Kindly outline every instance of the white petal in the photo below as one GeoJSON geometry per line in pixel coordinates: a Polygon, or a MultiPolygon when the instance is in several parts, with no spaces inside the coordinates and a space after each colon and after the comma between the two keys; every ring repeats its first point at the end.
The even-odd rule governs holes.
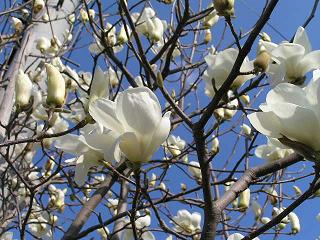
{"type": "Polygon", "coordinates": [[[303,57],[299,63],[299,72],[301,72],[303,77],[307,72],[308,72],[312,70],[316,69],[320,67],[320,50],[316,50],[318,51],[313,51],[307,54],[303,57]]]}
{"type": "Polygon", "coordinates": [[[270,91],[267,95],[266,99],[267,105],[281,103],[292,103],[303,106],[308,105],[308,101],[307,101],[305,92],[299,87],[295,85],[287,83],[283,83],[279,84],[270,91]]]}
{"type": "Polygon", "coordinates": [[[123,129],[121,124],[117,118],[115,113],[115,109],[116,105],[115,103],[109,100],[105,99],[99,99],[89,105],[89,112],[93,119],[104,126],[106,128],[119,133],[123,132],[123,129]]]}
{"type": "Polygon", "coordinates": [[[276,138],[280,138],[281,136],[281,126],[282,128],[279,118],[272,112],[258,112],[248,115],[248,118],[250,122],[256,130],[265,135],[268,136],[276,138]]]}
{"type": "Polygon", "coordinates": [[[271,42],[261,41],[262,45],[263,46],[265,47],[267,52],[270,53],[279,45],[276,44],[271,42]]]}
{"type": "Polygon", "coordinates": [[[302,45],[305,49],[305,54],[309,53],[311,50],[312,49],[311,44],[309,40],[308,36],[304,28],[300,26],[297,30],[294,38],[293,43],[294,43],[302,45]]]}
{"type": "Polygon", "coordinates": [[[271,52],[272,56],[276,57],[277,58],[285,59],[293,57],[302,56],[304,55],[305,51],[304,47],[300,45],[291,43],[283,43],[281,44],[271,52]]]}
{"type": "Polygon", "coordinates": [[[82,186],[85,182],[85,180],[88,174],[90,168],[97,165],[97,162],[93,160],[95,159],[90,159],[89,156],[80,155],[76,162],[75,175],[75,181],[77,185],[82,186]]]}
{"type": "Polygon", "coordinates": [[[120,136],[119,141],[119,146],[122,152],[130,161],[139,163],[142,162],[143,162],[142,150],[141,148],[140,139],[138,139],[135,133],[131,132],[127,132],[120,136]]]}
{"type": "Polygon", "coordinates": [[[282,127],[280,133],[293,140],[298,141],[312,147],[315,151],[320,149],[320,137],[316,133],[320,132],[319,120],[317,118],[315,113],[311,110],[294,104],[286,103],[278,103],[272,105],[273,112],[278,116],[282,127]]]}
{"type": "Polygon", "coordinates": [[[77,155],[85,152],[88,151],[88,147],[80,141],[79,140],[79,135],[69,134],[57,138],[57,139],[55,142],[55,147],[60,149],[66,152],[77,155]]]}
{"type": "Polygon", "coordinates": [[[258,158],[265,159],[268,153],[270,153],[270,152],[272,149],[272,147],[265,144],[263,145],[259,145],[255,150],[255,154],[258,158]]]}
{"type": "Polygon", "coordinates": [[[116,100],[116,115],[119,120],[127,131],[137,132],[142,135],[152,134],[157,127],[161,119],[161,108],[158,100],[156,96],[149,88],[145,87],[138,87],[134,88],[128,89],[119,94],[116,100]]]}
{"type": "Polygon", "coordinates": [[[167,138],[169,134],[171,125],[170,118],[171,112],[167,112],[162,118],[155,130],[153,135],[152,136],[151,141],[147,142],[145,146],[142,146],[143,149],[145,149],[143,156],[145,156],[146,160],[150,159],[155,152],[156,152],[159,147],[167,138]]]}
{"type": "Polygon", "coordinates": [[[156,240],[155,236],[149,231],[144,232],[141,236],[142,240],[156,240]]]}
{"type": "Polygon", "coordinates": [[[235,234],[230,235],[227,240],[240,240],[245,237],[243,235],[238,233],[233,233],[235,234]]]}
{"type": "Polygon", "coordinates": [[[90,98],[101,98],[103,97],[108,98],[109,92],[109,82],[108,82],[104,73],[99,66],[97,66],[94,73],[93,81],[91,84],[90,94],[90,98]]]}

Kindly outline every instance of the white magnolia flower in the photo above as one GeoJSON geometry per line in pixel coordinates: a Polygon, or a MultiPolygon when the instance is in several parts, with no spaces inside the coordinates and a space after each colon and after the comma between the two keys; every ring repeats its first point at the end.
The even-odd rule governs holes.
{"type": "MultiPolygon", "coordinates": [[[[204,28],[210,28],[212,27],[218,22],[219,18],[219,17],[217,13],[216,9],[214,9],[203,19],[203,23],[202,23],[204,28]]],[[[214,7],[214,5],[212,2],[208,7],[208,9],[214,7]]]]}
{"type": "Polygon", "coordinates": [[[255,216],[255,219],[259,219],[261,217],[262,213],[262,208],[258,201],[254,200],[252,203],[252,208],[254,212],[255,216]]]}
{"type": "Polygon", "coordinates": [[[200,224],[201,222],[201,214],[197,212],[195,212],[191,214],[188,210],[185,209],[177,211],[177,216],[174,216],[173,218],[174,230],[180,233],[185,234],[195,234],[200,232],[201,228],[200,224]]]}
{"type": "Polygon", "coordinates": [[[268,72],[271,76],[271,84],[275,86],[277,84],[282,82],[286,82],[300,84],[304,82],[306,73],[312,70],[316,69],[320,67],[320,50],[314,51],[310,51],[312,50],[310,42],[306,32],[303,27],[299,27],[295,35],[294,39],[292,43],[287,42],[283,42],[278,45],[273,43],[267,42],[263,43],[271,57],[274,63],[270,64],[268,72]]]}
{"type": "Polygon", "coordinates": [[[145,7],[141,13],[134,13],[131,15],[132,19],[136,26],[136,30],[137,32],[146,36],[152,41],[157,42],[161,40],[164,32],[166,30],[167,26],[167,25],[166,21],[160,19],[155,16],[155,12],[152,8],[148,7],[145,7]]]}
{"type": "Polygon", "coordinates": [[[24,26],[22,22],[19,18],[13,17],[11,18],[12,24],[12,26],[16,33],[18,33],[22,32],[24,26]]]}
{"type": "Polygon", "coordinates": [[[178,137],[173,136],[175,135],[170,135],[164,144],[166,151],[169,151],[173,156],[177,156],[180,155],[184,148],[185,148],[186,142],[178,136],[178,137]]]}
{"type": "Polygon", "coordinates": [[[219,16],[231,17],[234,16],[234,0],[213,0],[215,8],[216,9],[219,16]]]}
{"type": "Polygon", "coordinates": [[[24,73],[20,68],[16,77],[15,86],[15,102],[16,106],[23,108],[29,104],[29,101],[32,93],[33,85],[30,79],[27,74],[24,73]]]}
{"type": "MultiPolygon", "coordinates": [[[[231,71],[239,52],[238,49],[228,48],[223,51],[217,53],[217,54],[213,53],[209,53],[205,58],[205,60],[208,66],[207,70],[204,73],[203,78],[205,81],[205,93],[209,96],[215,96],[215,89],[218,90],[223,84],[227,78],[231,71]]],[[[252,77],[252,75],[240,75],[233,81],[232,87],[237,88],[241,86],[244,82],[252,77]]],[[[242,65],[240,69],[241,72],[247,72],[253,70],[253,63],[246,57],[244,60],[242,65]]]]}
{"type": "Polygon", "coordinates": [[[267,94],[266,103],[259,106],[263,112],[258,112],[247,115],[251,123],[258,131],[267,136],[275,138],[280,138],[285,137],[293,141],[296,141],[306,145],[316,151],[320,151],[320,134],[314,134],[320,132],[320,112],[319,107],[320,97],[318,93],[320,86],[320,82],[318,79],[312,81],[303,89],[295,85],[287,83],[283,83],[279,84],[267,94]]]}
{"type": "Polygon", "coordinates": [[[105,99],[99,99],[89,106],[89,111],[92,117],[100,124],[111,131],[111,132],[117,139],[113,151],[120,151],[131,161],[137,163],[148,162],[159,147],[167,138],[170,130],[170,112],[167,112],[162,118],[161,106],[155,94],[149,89],[145,87],[137,87],[128,89],[118,94],[115,102],[105,99]]]}
{"type": "Polygon", "coordinates": [[[106,227],[102,227],[98,229],[97,230],[97,231],[101,238],[101,240],[107,240],[108,238],[109,233],[109,229],[106,227]]]}
{"type": "Polygon", "coordinates": [[[280,143],[280,141],[274,138],[267,138],[267,144],[261,145],[258,146],[255,151],[255,155],[260,158],[265,159],[268,161],[274,161],[288,156],[294,152],[292,149],[288,148],[284,145],[280,143]]]}
{"type": "Polygon", "coordinates": [[[87,23],[85,22],[89,21],[89,17],[87,11],[84,9],[80,9],[80,19],[83,23],[87,23]]]}
{"type": "MultiPolygon", "coordinates": [[[[155,236],[149,231],[147,231],[147,226],[148,228],[151,224],[151,218],[149,214],[147,214],[144,216],[140,216],[140,213],[138,212],[137,211],[136,216],[137,218],[135,222],[136,227],[138,234],[140,237],[140,239],[147,240],[156,240],[155,236]]],[[[126,228],[123,233],[122,240],[135,240],[133,232],[131,228],[126,228]]],[[[125,223],[130,223],[130,222],[128,218],[127,220],[126,218],[125,223]]],[[[131,226],[130,224],[128,225],[131,226]]]]}
{"type": "Polygon", "coordinates": [[[250,195],[251,197],[250,189],[248,188],[246,189],[240,193],[240,197],[239,204],[238,206],[240,211],[246,211],[246,208],[247,210],[250,204],[250,195]]]}
{"type": "Polygon", "coordinates": [[[75,182],[79,185],[83,185],[90,168],[101,164],[100,162],[104,160],[109,162],[113,160],[120,161],[120,152],[115,150],[110,150],[115,148],[114,147],[116,139],[112,131],[104,131],[96,125],[87,125],[80,131],[80,135],[69,134],[58,138],[54,146],[64,151],[72,154],[77,155],[75,174],[75,182]],[[110,151],[114,155],[108,155],[110,151]]]}
{"type": "Polygon", "coordinates": [[[36,15],[38,13],[44,8],[45,4],[44,0],[35,0],[34,3],[33,7],[33,11],[36,15]]]}
{"type": "Polygon", "coordinates": [[[128,42],[129,39],[131,34],[131,28],[130,30],[129,26],[125,25],[121,25],[121,26],[118,36],[118,42],[119,44],[123,44],[127,42],[128,42]]]}
{"type": "MultiPolygon", "coordinates": [[[[231,234],[228,238],[227,240],[241,240],[246,236],[241,235],[243,234],[237,233],[233,233],[235,234],[231,234]]],[[[259,238],[255,238],[252,240],[259,240],[259,238]]]]}
{"type": "Polygon", "coordinates": [[[91,84],[89,99],[89,104],[97,99],[110,96],[109,95],[109,82],[106,77],[106,76],[99,66],[97,66],[95,70],[93,80],[91,84]]]}
{"type": "Polygon", "coordinates": [[[199,180],[203,179],[202,178],[202,176],[199,162],[193,161],[192,161],[189,163],[188,170],[193,176],[194,177],[199,180]]]}

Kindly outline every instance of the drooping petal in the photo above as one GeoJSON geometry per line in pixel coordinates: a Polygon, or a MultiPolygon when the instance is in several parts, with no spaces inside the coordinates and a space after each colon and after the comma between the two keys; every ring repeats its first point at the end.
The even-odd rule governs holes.
{"type": "Polygon", "coordinates": [[[267,52],[270,54],[278,45],[274,43],[271,42],[261,41],[262,45],[263,46],[265,47],[267,52]]]}
{"type": "Polygon", "coordinates": [[[265,145],[259,145],[255,150],[255,154],[258,158],[265,159],[268,153],[270,153],[272,151],[272,147],[268,145],[264,144],[265,145]]]}
{"type": "Polygon", "coordinates": [[[275,63],[271,63],[269,64],[268,73],[269,74],[271,79],[270,82],[270,83],[273,87],[282,82],[283,82],[284,78],[286,74],[286,66],[285,61],[281,61],[283,62],[275,63]]]}
{"type": "Polygon", "coordinates": [[[305,49],[305,54],[309,53],[311,50],[312,49],[311,44],[309,40],[308,36],[304,28],[300,26],[297,30],[294,38],[293,43],[302,45],[305,49]]]}
{"type": "Polygon", "coordinates": [[[248,118],[250,122],[256,130],[265,135],[268,136],[276,138],[280,138],[281,136],[282,127],[279,118],[272,112],[257,112],[249,115],[248,114],[248,118]]]}
{"type": "Polygon", "coordinates": [[[158,100],[156,96],[149,88],[145,87],[138,87],[129,89],[119,94],[116,100],[116,115],[119,120],[127,131],[136,132],[144,136],[150,134],[152,134],[157,127],[161,119],[161,108],[158,100]]]}
{"type": "Polygon", "coordinates": [[[76,164],[75,173],[75,181],[77,185],[82,186],[85,182],[85,180],[88,174],[90,168],[97,165],[98,164],[96,160],[91,158],[91,154],[87,155],[80,155],[77,160],[76,164]]]}
{"type": "Polygon", "coordinates": [[[299,65],[299,72],[301,72],[303,76],[308,72],[312,70],[316,69],[320,67],[320,50],[316,50],[318,51],[313,51],[305,55],[300,61],[298,67],[299,65]]]}
{"type": "Polygon", "coordinates": [[[146,161],[147,160],[143,159],[141,146],[140,141],[140,139],[138,139],[135,133],[131,132],[127,132],[120,136],[119,141],[119,146],[123,154],[127,157],[129,161],[135,162],[139,162],[138,163],[146,161]]]}
{"type": "Polygon", "coordinates": [[[97,122],[101,124],[106,128],[116,132],[122,133],[123,132],[123,128],[116,116],[116,104],[113,102],[109,100],[105,99],[99,99],[89,105],[89,112],[93,119],[97,122]]]}
{"type": "Polygon", "coordinates": [[[104,73],[98,65],[95,70],[93,80],[91,84],[90,95],[90,100],[94,100],[100,98],[108,98],[109,92],[109,82],[108,82],[104,73]]]}

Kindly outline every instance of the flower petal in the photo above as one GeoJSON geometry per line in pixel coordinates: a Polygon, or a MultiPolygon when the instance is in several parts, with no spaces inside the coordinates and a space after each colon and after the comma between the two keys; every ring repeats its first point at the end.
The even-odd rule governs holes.
{"type": "Polygon", "coordinates": [[[57,139],[55,142],[55,147],[60,149],[68,153],[74,154],[75,155],[83,153],[87,151],[88,151],[88,147],[79,140],[79,135],[69,134],[67,135],[66,135],[56,138],[57,139]]]}
{"type": "Polygon", "coordinates": [[[113,102],[109,100],[105,99],[99,99],[89,105],[89,112],[93,119],[102,125],[106,128],[116,132],[122,133],[123,132],[123,128],[116,116],[116,104],[113,102]]]}
{"type": "Polygon", "coordinates": [[[304,75],[308,72],[312,70],[316,69],[320,67],[320,50],[316,50],[318,51],[313,51],[305,55],[300,61],[298,67],[299,65],[299,72],[300,72],[304,75]]]}
{"type": "Polygon", "coordinates": [[[119,94],[116,100],[116,115],[119,120],[128,132],[136,132],[144,136],[152,134],[157,127],[161,119],[161,108],[158,100],[156,96],[149,88],[145,87],[138,87],[129,89],[119,94]]]}
{"type": "Polygon", "coordinates": [[[119,141],[119,146],[123,154],[127,157],[129,161],[136,162],[138,163],[143,162],[142,155],[142,151],[140,142],[135,133],[131,132],[127,132],[120,136],[119,141]]]}
{"type": "Polygon", "coordinates": [[[87,155],[80,155],[78,159],[77,159],[75,171],[75,181],[77,185],[82,186],[85,182],[85,180],[88,174],[90,168],[97,165],[98,164],[96,160],[91,158],[91,154],[87,155]]]}
{"type": "Polygon", "coordinates": [[[268,136],[276,138],[280,138],[281,136],[280,132],[281,134],[282,127],[279,118],[272,112],[258,112],[248,115],[248,118],[250,122],[256,130],[265,135],[268,136]]]}
{"type": "Polygon", "coordinates": [[[271,55],[274,57],[282,59],[287,59],[293,57],[303,56],[305,54],[305,50],[303,46],[297,44],[289,43],[282,43],[271,52],[271,55]]]}
{"type": "Polygon", "coordinates": [[[294,38],[293,43],[302,45],[305,49],[305,54],[309,53],[311,50],[312,49],[311,44],[309,40],[308,36],[304,28],[300,26],[297,30],[295,35],[294,38]]]}

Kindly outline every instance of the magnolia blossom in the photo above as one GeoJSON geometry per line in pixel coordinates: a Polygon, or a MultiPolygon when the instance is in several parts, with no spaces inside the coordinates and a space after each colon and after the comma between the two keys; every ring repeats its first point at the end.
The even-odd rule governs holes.
{"type": "Polygon", "coordinates": [[[99,166],[103,160],[108,161],[113,161],[111,160],[120,161],[121,156],[119,151],[114,151],[112,156],[108,155],[111,151],[116,140],[113,132],[104,130],[100,127],[96,125],[87,125],[80,131],[80,135],[70,134],[60,137],[56,142],[54,146],[64,151],[72,154],[77,155],[76,163],[75,176],[75,182],[79,185],[83,185],[90,168],[95,166],[99,166]]]}
{"type": "Polygon", "coordinates": [[[48,87],[48,92],[47,99],[46,101],[49,106],[57,107],[61,107],[64,103],[66,95],[65,86],[65,81],[62,75],[57,68],[50,64],[45,63],[45,65],[47,73],[48,79],[47,77],[48,87]]]}
{"type": "Polygon", "coordinates": [[[255,151],[255,155],[260,158],[265,159],[268,161],[274,161],[285,157],[288,156],[294,152],[292,149],[288,148],[284,145],[280,143],[280,141],[274,138],[267,138],[267,144],[261,145],[257,147],[255,151]]]}
{"type": "Polygon", "coordinates": [[[148,7],[145,7],[141,13],[133,13],[131,16],[133,20],[134,24],[135,22],[137,32],[138,32],[146,36],[152,41],[157,42],[161,40],[164,32],[166,30],[167,26],[167,25],[166,21],[162,20],[155,16],[155,12],[152,8],[148,7]]]}
{"type": "MultiPolygon", "coordinates": [[[[137,219],[135,221],[135,226],[137,231],[138,229],[138,234],[141,230],[141,234],[138,235],[142,238],[139,239],[148,240],[156,240],[155,236],[149,231],[147,231],[147,226],[148,228],[151,224],[151,217],[149,213],[148,213],[144,216],[140,216],[140,214],[138,211],[136,214],[137,219]]],[[[131,228],[126,228],[123,233],[122,240],[135,240],[133,232],[131,228]]],[[[129,219],[126,219],[125,222],[126,224],[130,223],[129,219]]]]}
{"type": "Polygon", "coordinates": [[[51,44],[50,40],[45,37],[41,37],[37,40],[36,45],[36,49],[37,49],[42,53],[44,53],[50,48],[51,44]]]}
{"type": "Polygon", "coordinates": [[[281,138],[285,137],[289,139],[306,145],[316,151],[320,151],[320,135],[315,133],[320,132],[320,117],[319,104],[320,100],[319,95],[320,81],[317,79],[313,80],[305,88],[301,88],[295,85],[287,83],[283,83],[279,84],[267,94],[266,103],[260,105],[261,112],[251,113],[248,117],[251,123],[258,131],[267,136],[275,138],[281,138]]]}
{"type": "MultiPolygon", "coordinates": [[[[210,28],[212,27],[218,22],[219,18],[218,14],[217,13],[216,9],[214,9],[203,19],[203,23],[202,23],[204,28],[210,28]]],[[[212,3],[207,7],[210,8],[214,7],[214,4],[212,3]]]]}
{"type": "Polygon", "coordinates": [[[109,130],[117,139],[110,153],[110,155],[120,150],[131,162],[138,163],[148,162],[159,147],[166,139],[168,137],[170,129],[170,112],[167,112],[162,118],[161,106],[155,94],[149,89],[145,87],[137,87],[128,89],[118,94],[115,102],[105,99],[99,99],[89,106],[89,111],[94,120],[109,130]]]}
{"type": "MultiPolygon", "coordinates": [[[[227,78],[231,71],[239,52],[238,49],[229,48],[215,54],[216,53],[210,53],[204,58],[208,66],[207,70],[204,73],[203,78],[205,81],[205,93],[211,97],[215,95],[215,89],[218,90],[223,84],[227,78]]],[[[240,87],[243,83],[252,77],[252,75],[240,75],[233,81],[232,87],[236,88],[240,87]]],[[[240,69],[241,72],[247,72],[253,70],[253,63],[246,57],[244,60],[242,65],[240,69]]]]}
{"type": "Polygon", "coordinates": [[[186,142],[178,136],[178,137],[173,136],[175,135],[170,135],[166,141],[164,145],[166,147],[166,151],[169,151],[173,156],[177,156],[180,155],[184,148],[185,148],[186,142]]]}
{"type": "MultiPolygon", "coordinates": [[[[243,234],[237,233],[233,233],[235,234],[231,234],[228,238],[227,240],[241,240],[246,236],[241,235],[243,234]]],[[[259,238],[255,238],[252,240],[259,240],[259,238]]]]}
{"type": "Polygon", "coordinates": [[[294,234],[298,234],[296,233],[300,232],[301,227],[300,226],[300,222],[298,217],[294,212],[290,212],[288,216],[288,217],[290,221],[292,232],[294,234]]]}
{"type": "Polygon", "coordinates": [[[38,13],[44,8],[45,4],[44,0],[35,0],[34,3],[33,7],[33,11],[36,15],[38,13]]]}
{"type": "Polygon", "coordinates": [[[183,234],[195,234],[200,232],[201,228],[200,224],[201,222],[201,217],[200,213],[196,212],[195,212],[191,214],[188,210],[185,209],[177,211],[177,216],[175,216],[173,217],[174,229],[176,231],[183,234]]]}
{"type": "Polygon", "coordinates": [[[294,39],[292,43],[287,42],[283,42],[278,45],[273,43],[267,42],[263,43],[271,57],[273,62],[269,67],[268,73],[271,75],[271,84],[275,85],[282,82],[286,82],[298,84],[302,84],[305,80],[305,75],[310,71],[316,69],[320,67],[320,50],[314,51],[310,51],[312,50],[310,42],[306,32],[303,27],[299,27],[295,35],[294,39]]]}
{"type": "Polygon", "coordinates": [[[12,24],[12,26],[16,33],[20,33],[23,29],[24,26],[22,22],[19,18],[13,17],[11,18],[12,24]]]}

